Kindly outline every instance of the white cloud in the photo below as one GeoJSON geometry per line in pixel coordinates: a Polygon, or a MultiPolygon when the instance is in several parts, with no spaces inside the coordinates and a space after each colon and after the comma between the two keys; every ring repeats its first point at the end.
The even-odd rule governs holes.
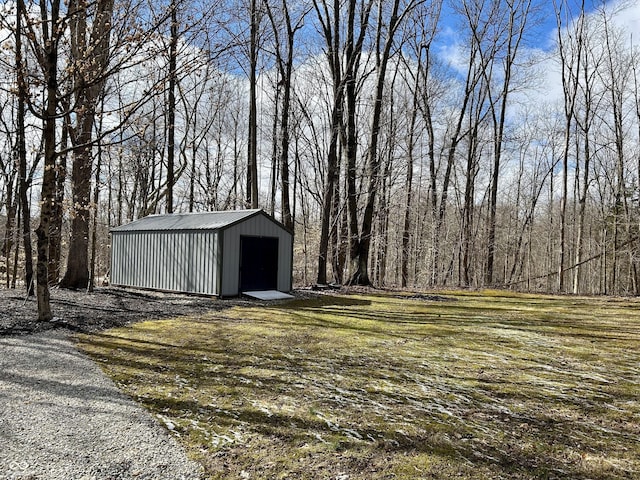
{"type": "Polygon", "coordinates": [[[630,36],[630,41],[632,40],[635,47],[640,46],[640,1],[629,2],[617,1],[609,3],[609,8],[614,11],[618,10],[614,15],[613,19],[615,25],[625,30],[630,36]],[[619,8],[625,3],[626,8],[619,8]]]}
{"type": "MultiPolygon", "coordinates": [[[[544,105],[551,103],[561,103],[563,95],[561,72],[559,62],[555,54],[555,43],[557,36],[554,25],[550,27],[546,37],[550,39],[549,52],[537,66],[535,82],[536,86],[526,93],[527,103],[544,105]]],[[[640,48],[640,1],[636,0],[632,2],[625,0],[617,0],[606,4],[605,9],[613,28],[622,30],[629,37],[629,47],[640,48]]],[[[597,21],[597,17],[602,15],[602,11],[592,11],[587,18],[597,21]]]]}

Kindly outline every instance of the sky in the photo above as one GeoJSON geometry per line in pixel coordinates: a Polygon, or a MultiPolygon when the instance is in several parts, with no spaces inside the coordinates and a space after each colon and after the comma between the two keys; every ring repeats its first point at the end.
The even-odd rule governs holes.
{"type": "MultiPolygon", "coordinates": [[[[530,53],[536,53],[541,60],[538,66],[539,77],[537,82],[538,86],[528,92],[534,102],[538,97],[545,103],[562,100],[562,88],[558,64],[550,55],[556,47],[557,27],[553,0],[538,2],[541,7],[539,14],[539,22],[534,25],[530,26],[528,42],[526,46],[530,53]]],[[[438,47],[439,54],[443,60],[462,75],[466,75],[467,59],[464,53],[465,46],[460,34],[459,20],[453,12],[451,4],[456,0],[444,1],[441,19],[441,41],[438,47]]],[[[611,0],[604,2],[600,0],[586,0],[585,4],[588,15],[596,15],[604,3],[606,10],[612,13],[613,25],[622,28],[629,34],[629,44],[633,43],[636,48],[640,48],[640,0],[611,0]]],[[[579,11],[578,0],[568,0],[574,11],[579,11]]]]}
{"type": "MultiPolygon", "coordinates": [[[[640,38],[640,0],[585,0],[585,6],[588,13],[594,13],[604,3],[609,11],[620,11],[614,16],[617,24],[635,32],[640,38]]],[[[532,41],[536,47],[547,51],[553,49],[556,36],[556,20],[553,0],[538,0],[537,2],[540,7],[538,22],[530,27],[533,31],[532,41]]],[[[444,1],[441,19],[441,24],[444,31],[453,37],[459,29],[458,21],[452,9],[452,4],[457,3],[456,0],[444,1]]],[[[568,0],[572,10],[579,11],[579,0],[568,0]]]]}

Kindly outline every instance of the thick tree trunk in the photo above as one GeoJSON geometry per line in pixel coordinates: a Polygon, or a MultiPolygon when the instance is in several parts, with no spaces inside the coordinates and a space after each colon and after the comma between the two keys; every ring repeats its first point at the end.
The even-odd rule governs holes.
{"type": "Polygon", "coordinates": [[[362,221],[360,236],[352,251],[351,262],[357,268],[353,271],[349,284],[354,285],[371,285],[368,266],[370,252],[374,209],[376,202],[380,176],[380,161],[378,147],[380,124],[387,67],[395,34],[399,23],[398,13],[399,5],[399,0],[395,0],[392,9],[389,19],[387,35],[379,60],[374,101],[374,106],[371,123],[371,131],[369,147],[367,158],[368,170],[368,187],[367,200],[362,221]]]}
{"type": "MultiPolygon", "coordinates": [[[[40,223],[36,230],[37,242],[37,267],[36,272],[37,286],[38,321],[49,321],[53,317],[50,305],[50,294],[48,282],[49,234],[53,211],[53,204],[55,192],[56,133],[57,98],[58,86],[57,70],[58,66],[58,44],[57,39],[59,34],[54,27],[58,25],[60,1],[56,0],[51,4],[50,20],[52,28],[49,36],[49,24],[47,17],[43,18],[43,36],[45,41],[44,53],[45,53],[43,69],[45,74],[46,84],[46,110],[43,117],[44,168],[41,192],[41,204],[40,223]]],[[[46,15],[46,9],[42,8],[43,17],[46,15]]]]}
{"type": "Polygon", "coordinates": [[[78,0],[72,0],[68,8],[76,12],[70,21],[72,59],[75,63],[74,77],[75,99],[74,111],[76,119],[76,125],[70,129],[73,147],[72,188],[72,205],[71,234],[66,272],[59,286],[66,288],[87,288],[89,283],[89,246],[90,224],[93,132],[97,101],[102,93],[106,77],[105,71],[109,61],[109,47],[113,9],[113,0],[99,0],[90,7],[94,9],[91,16],[88,4],[78,0]]]}
{"type": "Polygon", "coordinates": [[[357,257],[359,248],[358,202],[357,181],[357,148],[358,144],[357,137],[357,99],[356,76],[359,69],[361,53],[359,46],[355,39],[355,2],[350,1],[347,15],[347,41],[345,47],[345,57],[347,61],[347,67],[344,74],[346,114],[346,122],[344,135],[345,143],[344,151],[346,163],[347,189],[347,206],[349,217],[349,233],[350,271],[351,275],[359,269],[357,257]]]}
{"type": "Polygon", "coordinates": [[[91,145],[94,114],[92,107],[87,105],[86,115],[81,125],[82,132],[77,132],[75,142],[77,146],[73,148],[73,164],[72,171],[73,193],[72,198],[74,207],[71,222],[71,232],[66,272],[60,283],[61,288],[86,289],[89,283],[89,261],[88,257],[89,237],[89,228],[91,205],[90,206],[92,161],[91,145]]]}

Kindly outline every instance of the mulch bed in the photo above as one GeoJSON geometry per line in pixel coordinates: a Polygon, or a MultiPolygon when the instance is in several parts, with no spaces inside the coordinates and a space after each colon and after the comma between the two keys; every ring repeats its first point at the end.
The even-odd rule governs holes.
{"type": "Polygon", "coordinates": [[[214,297],[206,297],[181,294],[104,287],[95,289],[93,293],[55,288],[51,289],[51,307],[55,319],[48,322],[38,322],[37,317],[37,303],[35,297],[26,297],[25,291],[10,289],[0,289],[0,336],[28,334],[59,328],[80,332],[93,332],[144,320],[166,318],[185,315],[203,314],[212,310],[219,310],[233,306],[258,303],[241,298],[220,300],[214,297]]]}

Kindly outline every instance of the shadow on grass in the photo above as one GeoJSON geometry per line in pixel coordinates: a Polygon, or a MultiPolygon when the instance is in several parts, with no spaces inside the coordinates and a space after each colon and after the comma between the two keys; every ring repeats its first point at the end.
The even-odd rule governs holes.
{"type": "MultiPolygon", "coordinates": [[[[601,384],[597,379],[586,379],[578,388],[564,389],[565,379],[578,385],[569,367],[561,372],[544,368],[564,353],[556,347],[512,358],[505,355],[499,361],[515,362],[502,367],[515,372],[509,377],[495,366],[496,378],[484,378],[474,374],[484,364],[474,365],[482,341],[491,354],[502,345],[492,336],[494,320],[477,316],[479,309],[457,319],[460,306],[437,304],[438,309],[450,312],[446,315],[416,310],[414,304],[399,305],[400,312],[377,310],[369,299],[325,296],[315,299],[261,307],[259,320],[251,318],[251,309],[241,310],[241,324],[236,316],[181,321],[164,332],[162,324],[143,338],[122,338],[106,333],[94,335],[87,341],[108,357],[109,368],[124,370],[133,384],[162,385],[162,394],[152,388],[136,398],[152,411],[186,423],[201,422],[202,428],[239,429],[244,433],[263,438],[267,449],[270,438],[277,438],[292,448],[321,438],[335,451],[397,452],[399,457],[423,453],[498,471],[497,478],[632,478],[632,471],[610,466],[588,472],[581,459],[588,454],[628,458],[625,448],[639,437],[632,424],[611,425],[611,419],[600,415],[614,398],[628,402],[627,413],[637,412],[637,401],[632,392],[609,390],[613,382],[601,384]],[[346,349],[336,335],[335,344],[316,348],[317,337],[305,334],[317,328],[331,339],[333,330],[379,338],[448,338],[458,357],[452,357],[443,343],[440,358],[425,345],[418,350],[386,350],[346,349]],[[277,403],[279,398],[292,397],[298,406],[291,412],[274,409],[262,411],[255,405],[277,403]],[[529,380],[515,378],[525,364],[530,379],[545,381],[559,393],[556,397],[529,380]],[[328,413],[334,419],[329,421],[305,408],[328,413]],[[244,330],[242,322],[261,326],[257,331],[244,330]],[[427,324],[437,330],[424,332],[415,328],[427,324]],[[415,360],[422,351],[430,361],[415,360]],[[176,378],[186,379],[184,384],[175,383],[176,378]],[[385,391],[375,386],[388,385],[385,391]]],[[[521,330],[553,328],[540,334],[553,337],[570,336],[565,324],[533,319],[533,326],[519,318],[495,326],[515,330],[515,340],[507,339],[508,347],[522,347],[517,338],[521,330]]],[[[596,336],[594,341],[612,340],[596,336]]]]}
{"type": "MultiPolygon", "coordinates": [[[[140,400],[149,410],[176,418],[184,417],[185,412],[198,412],[199,417],[211,419],[217,428],[239,430],[245,435],[259,435],[268,442],[277,439],[293,448],[318,439],[329,445],[327,455],[337,452],[358,452],[365,448],[375,456],[384,452],[402,457],[419,454],[435,455],[449,464],[461,462],[498,471],[501,479],[505,475],[511,478],[584,478],[585,472],[577,454],[572,460],[556,457],[559,449],[576,446],[576,437],[560,428],[553,418],[521,419],[520,429],[525,426],[545,432],[544,442],[533,449],[522,448],[521,441],[541,440],[530,436],[526,438],[510,429],[502,418],[494,421],[503,423],[505,431],[495,430],[499,438],[489,439],[477,436],[473,430],[461,425],[434,422],[420,434],[408,434],[392,427],[383,429],[361,426],[356,429],[331,425],[327,422],[278,413],[273,414],[247,407],[239,407],[232,410],[226,410],[204,405],[198,402],[162,397],[146,397],[140,400]]],[[[621,479],[619,470],[588,475],[592,480],[621,479]]]]}
{"type": "MultiPolygon", "coordinates": [[[[239,399],[240,404],[232,408],[220,408],[207,397],[200,399],[185,399],[178,386],[169,387],[170,397],[150,393],[136,398],[152,411],[176,419],[187,418],[214,424],[223,431],[240,427],[243,432],[268,438],[277,438],[293,447],[319,437],[332,444],[332,450],[340,451],[365,448],[403,454],[428,453],[456,462],[462,460],[512,473],[538,475],[561,478],[581,478],[580,464],[557,459],[554,455],[559,450],[578,448],[577,439],[600,438],[602,442],[614,441],[620,445],[630,440],[623,435],[603,432],[599,425],[581,425],[562,422],[543,411],[516,414],[506,413],[482,400],[469,397],[469,392],[452,387],[460,378],[450,377],[445,379],[449,389],[445,394],[465,394],[472,403],[456,410],[456,418],[428,414],[422,409],[434,400],[427,397],[412,397],[395,391],[361,393],[367,398],[357,398],[361,405],[346,406],[335,403],[331,396],[329,379],[320,379],[320,374],[332,369],[338,374],[356,377],[366,372],[349,369],[342,372],[334,359],[319,360],[313,365],[288,361],[279,356],[263,353],[249,357],[247,352],[231,348],[209,351],[209,356],[224,363],[224,371],[207,372],[194,366],[200,353],[172,348],[164,351],[166,344],[158,343],[151,352],[146,348],[154,342],[145,341],[124,348],[119,344],[120,351],[135,355],[138,361],[122,358],[111,358],[112,364],[149,372],[165,373],[168,379],[184,378],[195,392],[210,392],[222,387],[217,396],[239,399]],[[262,411],[246,404],[253,398],[274,399],[281,395],[293,395],[323,411],[347,411],[344,425],[330,423],[319,418],[262,411]],[[421,433],[408,433],[397,427],[396,420],[387,422],[367,410],[373,404],[386,405],[395,410],[389,417],[412,416],[421,433]],[[325,398],[305,398],[309,394],[297,383],[312,377],[318,379],[325,398]],[[256,363],[282,373],[282,377],[268,378],[239,371],[246,367],[253,367],[256,363]],[[537,450],[528,451],[520,445],[528,443],[538,444],[537,450]],[[367,421],[353,424],[360,414],[367,421]],[[477,413],[484,419],[478,422],[477,413]],[[523,435],[523,429],[532,433],[523,435]]],[[[520,386],[510,384],[511,394],[494,396],[495,401],[508,400],[510,404],[531,400],[531,386],[523,382],[520,386]]],[[[400,377],[390,380],[388,371],[381,371],[379,377],[373,376],[362,381],[391,380],[400,385],[404,380],[400,377]]],[[[589,475],[593,479],[617,478],[615,474],[589,475]]],[[[578,402],[584,416],[595,413],[578,402]]],[[[478,388],[481,397],[491,393],[478,388]]],[[[545,397],[540,393],[538,400],[543,403],[545,397]]],[[[166,380],[159,379],[158,383],[166,385],[166,380]]],[[[358,380],[346,378],[347,383],[358,380]]]]}
{"type": "MultiPolygon", "coordinates": [[[[553,336],[588,339],[594,342],[611,340],[634,341],[640,344],[640,336],[636,327],[637,323],[623,322],[619,315],[603,314],[597,318],[585,319],[583,315],[592,313],[593,307],[586,303],[580,305],[585,311],[567,307],[567,303],[562,303],[564,311],[560,313],[549,310],[557,301],[553,302],[545,299],[535,302],[539,309],[532,309],[530,303],[500,304],[473,305],[463,301],[447,302],[433,299],[428,306],[423,302],[415,302],[413,297],[408,297],[406,306],[397,305],[397,310],[380,312],[362,308],[344,310],[345,307],[371,307],[372,301],[350,296],[340,297],[324,296],[312,301],[298,301],[266,308],[276,312],[282,311],[312,326],[348,328],[356,331],[392,333],[393,327],[409,325],[423,326],[429,324],[438,326],[439,330],[438,335],[445,336],[459,333],[461,327],[485,327],[494,325],[525,333],[540,332],[553,336]],[[362,320],[366,322],[376,322],[378,326],[351,325],[353,319],[362,320]],[[601,328],[604,322],[608,325],[605,331],[601,328]],[[327,319],[330,315],[335,319],[327,319]]],[[[380,294],[373,298],[406,300],[402,297],[380,294]]],[[[514,297],[493,296],[491,300],[505,298],[510,300],[514,297]]]]}

